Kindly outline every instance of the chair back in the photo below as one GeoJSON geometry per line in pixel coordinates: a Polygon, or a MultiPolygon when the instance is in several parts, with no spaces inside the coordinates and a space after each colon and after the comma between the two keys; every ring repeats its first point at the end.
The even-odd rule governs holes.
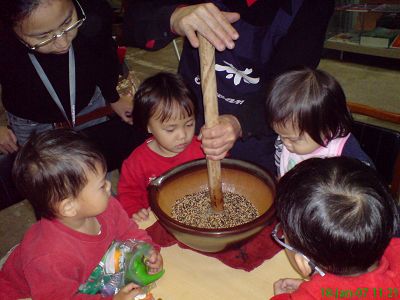
{"type": "MultiPolygon", "coordinates": [[[[400,184],[400,130],[396,130],[374,125],[361,121],[355,121],[352,132],[359,142],[362,148],[365,152],[373,161],[379,174],[381,175],[383,180],[388,184],[392,193],[396,198],[399,194],[400,184]]],[[[352,102],[348,102],[348,106],[351,112],[357,114],[375,118],[379,120],[391,122],[395,124],[400,124],[400,114],[389,112],[363,105],[357,104],[352,102]]]]}

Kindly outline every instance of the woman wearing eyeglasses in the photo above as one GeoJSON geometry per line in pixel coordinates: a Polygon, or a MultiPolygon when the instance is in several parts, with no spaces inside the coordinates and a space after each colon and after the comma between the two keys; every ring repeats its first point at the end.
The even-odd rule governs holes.
{"type": "Polygon", "coordinates": [[[9,156],[0,156],[0,173],[9,168],[4,166],[6,160],[10,163],[9,155],[15,153],[32,132],[40,132],[55,128],[60,123],[79,130],[103,122],[104,118],[96,120],[77,126],[77,118],[109,103],[115,112],[127,123],[132,123],[130,115],[132,105],[131,96],[120,96],[116,90],[120,67],[111,30],[112,12],[107,1],[101,0],[0,0],[0,82],[2,89],[2,102],[7,112],[9,127],[0,126],[0,152],[9,156]]]}

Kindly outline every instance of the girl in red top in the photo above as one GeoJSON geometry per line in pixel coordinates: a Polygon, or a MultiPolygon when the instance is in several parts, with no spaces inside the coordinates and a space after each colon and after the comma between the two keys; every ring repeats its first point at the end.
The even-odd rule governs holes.
{"type": "Polygon", "coordinates": [[[179,75],[170,73],[160,73],[145,80],[141,85],[135,95],[133,114],[133,118],[135,125],[149,133],[152,136],[136,149],[132,153],[123,163],[118,188],[118,199],[128,214],[137,222],[148,219],[150,209],[146,190],[149,182],[168,170],[186,162],[204,157],[200,141],[194,136],[196,107],[192,93],[179,75]]]}

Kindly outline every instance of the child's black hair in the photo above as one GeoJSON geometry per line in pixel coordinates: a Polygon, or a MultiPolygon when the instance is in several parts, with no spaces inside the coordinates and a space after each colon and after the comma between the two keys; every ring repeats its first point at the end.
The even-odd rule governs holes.
{"type": "Polygon", "coordinates": [[[157,117],[162,122],[170,119],[175,113],[176,107],[180,108],[182,117],[186,116],[191,116],[196,114],[196,108],[194,95],[190,89],[189,89],[180,75],[166,72],[161,72],[146,79],[139,87],[134,97],[133,120],[135,125],[147,132],[147,126],[150,118],[157,113],[157,117]]]}
{"type": "Polygon", "coordinates": [[[13,177],[20,192],[24,196],[29,200],[33,207],[37,217],[42,217],[50,219],[56,217],[57,211],[57,204],[68,197],[77,197],[87,183],[87,172],[96,172],[96,166],[99,166],[105,173],[107,169],[105,160],[102,154],[96,145],[79,133],[69,129],[56,129],[32,136],[19,151],[15,160],[13,168],[13,177]]]}
{"type": "Polygon", "coordinates": [[[288,243],[316,263],[319,267],[328,272],[339,275],[350,275],[364,272],[381,258],[392,237],[397,225],[397,216],[395,203],[388,190],[374,170],[356,159],[344,157],[335,157],[331,158],[313,158],[300,163],[282,177],[277,188],[276,204],[277,214],[281,222],[288,243]]]}
{"type": "Polygon", "coordinates": [[[273,80],[270,86],[266,103],[266,114],[267,122],[272,128],[288,124],[299,129],[300,133],[306,132],[318,145],[324,146],[333,139],[339,137],[344,137],[350,132],[352,124],[352,117],[346,105],[346,99],[343,90],[338,82],[332,76],[325,72],[320,70],[314,70],[307,68],[304,68],[284,73],[273,80]]]}

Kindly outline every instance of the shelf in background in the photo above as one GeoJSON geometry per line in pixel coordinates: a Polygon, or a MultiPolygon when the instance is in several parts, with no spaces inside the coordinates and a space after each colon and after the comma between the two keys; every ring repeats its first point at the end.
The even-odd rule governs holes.
{"type": "Polygon", "coordinates": [[[396,13],[400,12],[400,4],[386,4],[384,3],[380,4],[358,3],[352,3],[354,4],[349,4],[341,5],[336,7],[335,10],[340,11],[354,12],[363,13],[369,12],[384,13],[396,13]]]}
{"type": "Polygon", "coordinates": [[[400,59],[400,49],[388,48],[382,48],[363,46],[358,44],[338,42],[326,40],[324,44],[324,48],[336,50],[344,52],[351,52],[361,54],[377,56],[388,58],[400,59]]]}
{"type": "Polygon", "coordinates": [[[400,42],[395,40],[400,39],[400,0],[381,0],[373,1],[366,0],[362,2],[353,0],[342,5],[343,1],[336,1],[335,13],[332,18],[327,33],[327,38],[323,48],[339,51],[342,59],[344,52],[393,59],[400,59],[400,42]]]}

